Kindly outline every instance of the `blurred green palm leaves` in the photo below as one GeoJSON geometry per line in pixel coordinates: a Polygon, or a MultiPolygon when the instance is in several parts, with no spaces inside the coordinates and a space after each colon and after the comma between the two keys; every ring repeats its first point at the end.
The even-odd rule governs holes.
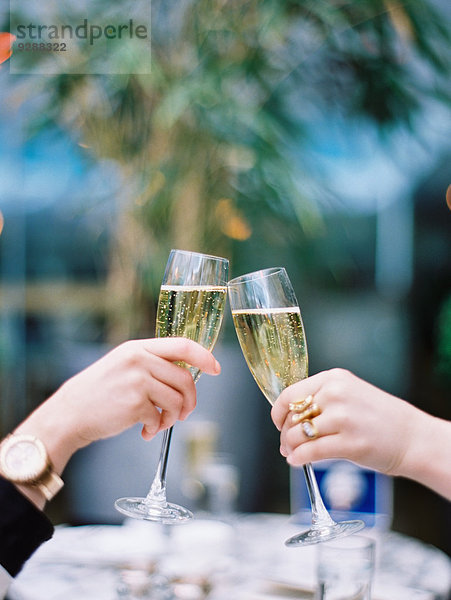
{"type": "MultiPolygon", "coordinates": [[[[184,1],[152,0],[151,75],[72,75],[63,73],[41,80],[44,108],[34,122],[39,128],[51,121],[70,130],[95,158],[114,158],[122,175],[122,194],[118,202],[118,218],[111,268],[112,285],[125,312],[128,297],[154,298],[170,247],[180,247],[230,256],[236,274],[247,254],[262,246],[298,244],[321,230],[321,213],[316,197],[324,191],[309,162],[309,124],[317,113],[333,112],[376,121],[385,130],[400,123],[408,126],[426,94],[449,102],[446,82],[449,75],[449,27],[431,0],[188,0],[184,1]]],[[[108,54],[104,61],[128,61],[132,65],[150,58],[136,48],[136,52],[108,54]]],[[[117,321],[132,330],[143,326],[140,318],[130,324],[119,310],[117,321]]],[[[134,12],[149,10],[148,0],[134,0],[134,12]]],[[[132,312],[139,315],[139,301],[132,312]]],[[[124,15],[129,3],[122,2],[124,15]]],[[[100,16],[103,2],[98,2],[100,16]]]]}

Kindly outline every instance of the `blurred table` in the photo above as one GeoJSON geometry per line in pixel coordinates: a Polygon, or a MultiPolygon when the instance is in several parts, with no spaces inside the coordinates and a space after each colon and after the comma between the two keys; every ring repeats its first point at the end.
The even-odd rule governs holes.
{"type": "MultiPolygon", "coordinates": [[[[140,521],[127,521],[121,526],[108,526],[58,527],[52,540],[43,545],[28,562],[13,584],[8,595],[9,600],[146,600],[281,600],[289,598],[313,599],[316,581],[316,546],[292,549],[284,546],[285,539],[301,529],[286,516],[269,514],[236,515],[224,522],[199,516],[187,524],[171,527],[140,521]]],[[[444,553],[417,540],[392,532],[382,533],[367,528],[363,533],[377,540],[377,562],[373,595],[374,600],[448,600],[451,584],[451,561],[444,553]]]]}

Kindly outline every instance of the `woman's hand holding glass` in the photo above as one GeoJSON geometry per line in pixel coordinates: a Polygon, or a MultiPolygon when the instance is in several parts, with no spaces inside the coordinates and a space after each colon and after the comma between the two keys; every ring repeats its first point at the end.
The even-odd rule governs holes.
{"type": "MultiPolygon", "coordinates": [[[[138,423],[143,423],[142,436],[148,440],[162,429],[169,427],[178,419],[185,419],[196,405],[196,389],[190,373],[173,362],[178,361],[187,362],[214,376],[220,372],[220,366],[210,352],[195,342],[179,338],[145,339],[125,342],[67,381],[16,428],[15,433],[28,434],[39,438],[44,444],[55,469],[60,475],[74,452],[94,441],[116,435],[138,423]]],[[[45,500],[41,493],[30,486],[22,491],[41,509],[45,500]]]]}
{"type": "Polygon", "coordinates": [[[314,375],[288,387],[281,393],[272,410],[272,418],[276,426],[281,432],[281,452],[291,466],[299,466],[322,459],[343,458],[387,474],[411,478],[433,489],[451,500],[451,422],[435,417],[357,377],[348,371],[341,369],[332,369],[314,375]],[[314,439],[309,439],[293,418],[292,404],[299,399],[312,394],[322,412],[314,419],[319,435],[314,439]]]}
{"type": "Polygon", "coordinates": [[[328,458],[347,458],[358,463],[388,474],[395,474],[399,467],[407,450],[415,422],[412,418],[415,409],[407,403],[375,387],[343,369],[331,369],[317,374],[284,390],[272,409],[272,418],[276,426],[281,432],[281,452],[290,464],[297,465],[328,458]],[[315,440],[309,440],[302,430],[293,424],[293,415],[289,407],[290,403],[309,394],[313,395],[322,412],[315,420],[320,434],[315,440]]]}

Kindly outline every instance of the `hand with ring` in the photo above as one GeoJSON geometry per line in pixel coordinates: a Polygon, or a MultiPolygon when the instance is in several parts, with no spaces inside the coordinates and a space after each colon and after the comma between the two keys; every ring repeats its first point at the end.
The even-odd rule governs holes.
{"type": "Polygon", "coordinates": [[[343,369],[334,369],[319,373],[286,388],[273,406],[271,414],[275,424],[281,433],[281,452],[291,466],[299,466],[322,459],[343,458],[390,475],[400,475],[414,479],[451,499],[451,422],[431,416],[405,401],[383,391],[343,369]]]}

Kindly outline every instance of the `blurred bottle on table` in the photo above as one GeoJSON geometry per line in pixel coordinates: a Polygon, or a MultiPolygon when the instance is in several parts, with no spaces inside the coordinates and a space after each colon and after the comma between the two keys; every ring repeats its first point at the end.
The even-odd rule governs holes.
{"type": "Polygon", "coordinates": [[[226,518],[235,512],[239,488],[239,470],[233,463],[233,459],[229,454],[218,452],[219,435],[217,423],[206,421],[195,421],[188,426],[185,436],[187,475],[182,484],[183,493],[194,502],[193,511],[197,513],[206,513],[217,518],[226,518]]]}

